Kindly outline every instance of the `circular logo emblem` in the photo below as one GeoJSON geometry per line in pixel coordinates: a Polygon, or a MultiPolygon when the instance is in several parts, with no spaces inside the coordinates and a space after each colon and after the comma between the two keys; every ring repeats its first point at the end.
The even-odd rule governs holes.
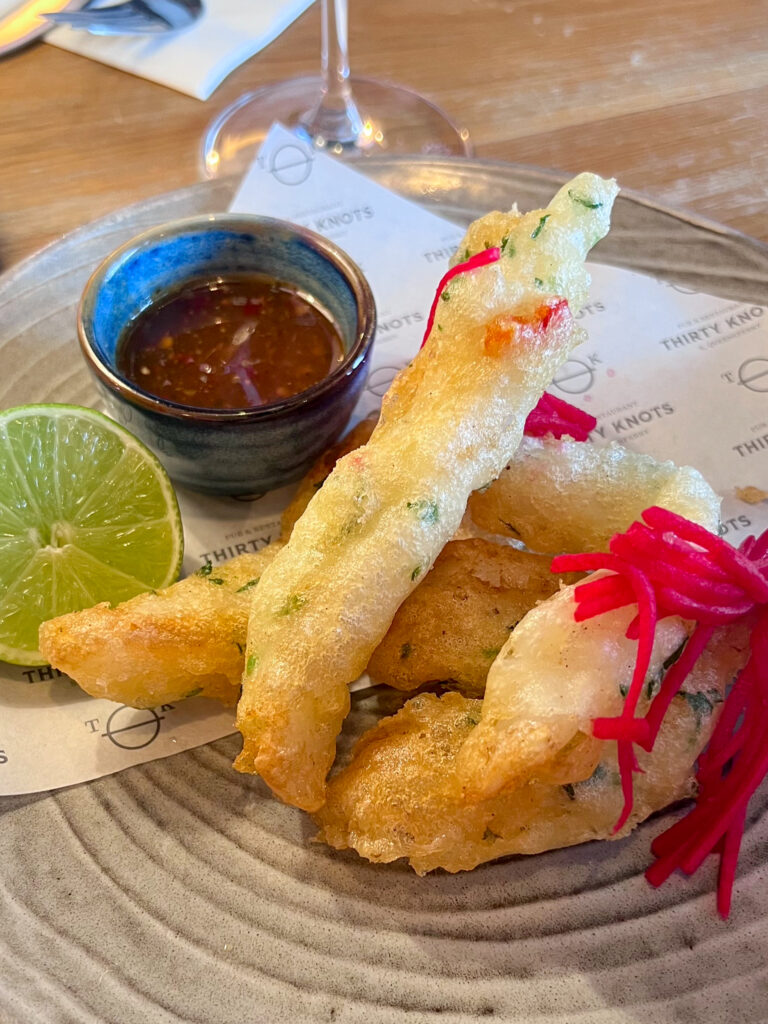
{"type": "Polygon", "coordinates": [[[269,169],[274,178],[282,184],[290,186],[298,186],[305,182],[310,175],[312,163],[312,157],[300,146],[288,143],[278,148],[272,155],[269,169]]]}
{"type": "Polygon", "coordinates": [[[158,736],[160,729],[160,722],[164,716],[158,715],[154,709],[147,709],[139,710],[128,707],[120,707],[111,713],[107,722],[104,735],[112,741],[116,746],[126,750],[137,750],[149,746],[158,736]]]}

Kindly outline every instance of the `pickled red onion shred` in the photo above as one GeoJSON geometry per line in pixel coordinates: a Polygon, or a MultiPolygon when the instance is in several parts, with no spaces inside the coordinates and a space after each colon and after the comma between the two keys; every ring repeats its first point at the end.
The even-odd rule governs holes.
{"type": "Polygon", "coordinates": [[[494,263],[500,259],[501,251],[499,247],[490,247],[476,254],[465,261],[454,266],[445,273],[440,280],[431,306],[423,339],[420,347],[423,348],[433,328],[438,303],[448,284],[457,276],[494,263]]]}
{"type": "Polygon", "coordinates": [[[715,727],[697,766],[698,795],[691,811],[654,841],[651,850],[657,861],[645,872],[649,882],[657,887],[678,868],[691,875],[712,852],[720,857],[717,905],[722,918],[730,913],[733,886],[749,800],[768,772],[768,744],[764,738],[768,715],[768,530],[758,537],[748,537],[738,549],[686,518],[656,506],[642,512],[642,521],[610,539],[608,554],[561,555],[552,561],[552,572],[605,570],[609,574],[576,586],[574,619],[581,621],[633,603],[639,608],[625,635],[638,640],[634,673],[620,716],[592,720],[595,738],[616,741],[624,806],[613,831],[621,830],[633,807],[633,775],[638,769],[634,745],[651,752],[669,706],[707,646],[717,626],[750,616],[750,657],[728,692],[715,727]],[[674,614],[695,624],[680,657],[669,668],[644,717],[635,714],[648,671],[657,621],[674,614]]]}
{"type": "Polygon", "coordinates": [[[549,393],[545,393],[526,419],[525,432],[528,436],[540,437],[551,434],[557,439],[567,435],[578,441],[586,441],[597,423],[596,418],[549,393]]]}

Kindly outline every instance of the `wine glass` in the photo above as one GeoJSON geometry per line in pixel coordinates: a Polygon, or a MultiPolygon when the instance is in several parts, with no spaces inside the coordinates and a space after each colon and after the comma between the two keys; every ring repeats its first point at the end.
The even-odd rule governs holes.
{"type": "Polygon", "coordinates": [[[467,130],[458,129],[449,118],[425,98],[401,86],[362,77],[350,78],[348,54],[347,0],[322,0],[322,30],[321,75],[299,77],[266,86],[242,96],[219,114],[209,127],[203,139],[202,163],[205,177],[242,174],[253,160],[271,125],[277,120],[295,131],[319,148],[345,158],[355,159],[375,154],[421,154],[470,156],[472,151],[467,130]]]}

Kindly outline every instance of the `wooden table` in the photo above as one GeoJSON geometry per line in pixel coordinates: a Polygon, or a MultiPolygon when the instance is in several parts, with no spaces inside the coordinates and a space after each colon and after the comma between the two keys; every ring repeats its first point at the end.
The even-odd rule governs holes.
{"type": "MultiPolygon", "coordinates": [[[[452,0],[414,5],[413,0],[352,0],[350,16],[350,46],[353,68],[363,75],[392,79],[427,95],[470,131],[477,156],[575,171],[587,169],[618,177],[620,184],[722,221],[768,242],[768,3],[764,0],[578,0],[452,0]]],[[[5,268],[65,232],[122,205],[198,180],[198,140],[210,118],[244,91],[287,76],[318,70],[319,10],[315,4],[275,42],[229,77],[206,103],[45,44],[37,44],[0,62],[0,267],[5,268]]]]}

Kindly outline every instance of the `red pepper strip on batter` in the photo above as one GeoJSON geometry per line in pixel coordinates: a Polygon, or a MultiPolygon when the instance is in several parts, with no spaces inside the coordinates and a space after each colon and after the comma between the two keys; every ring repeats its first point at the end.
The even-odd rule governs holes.
{"type": "Polygon", "coordinates": [[[444,274],[439,283],[431,306],[423,339],[420,348],[424,346],[432,330],[439,300],[449,282],[456,276],[494,263],[500,259],[501,251],[499,247],[491,247],[478,253],[467,260],[452,267],[444,274]]]}
{"type": "Polygon", "coordinates": [[[554,297],[544,301],[531,315],[524,317],[511,314],[502,314],[490,322],[486,328],[484,347],[487,355],[494,357],[500,356],[513,344],[533,345],[551,325],[558,326],[571,318],[570,310],[566,299],[554,297]]]}

